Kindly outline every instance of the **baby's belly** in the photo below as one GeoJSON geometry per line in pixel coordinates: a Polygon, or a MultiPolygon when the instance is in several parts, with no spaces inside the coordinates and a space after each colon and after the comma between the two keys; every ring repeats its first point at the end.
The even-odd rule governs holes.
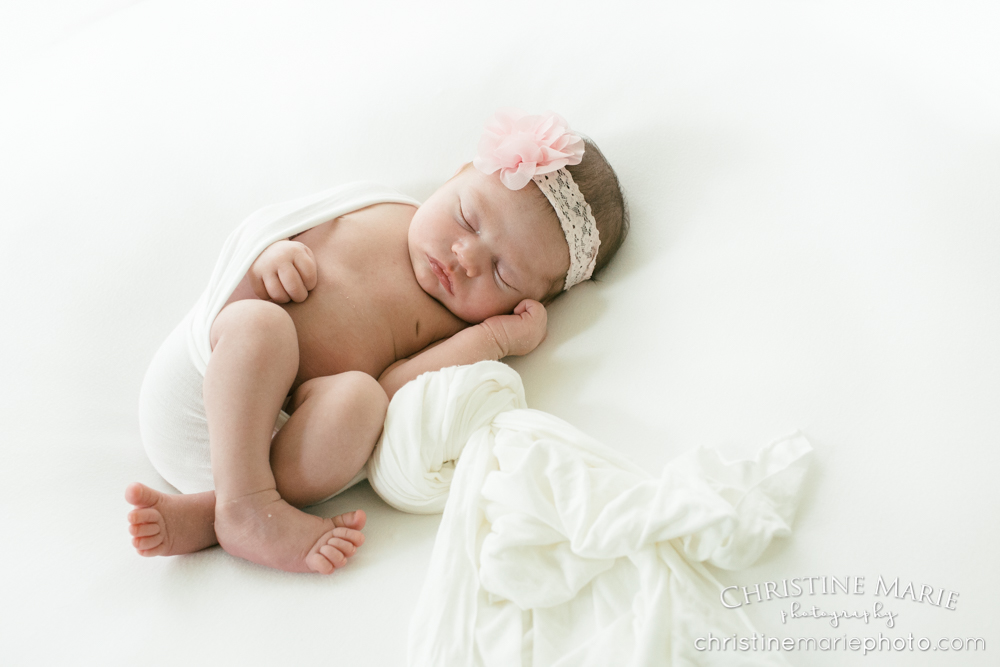
{"type": "MultiPolygon", "coordinates": [[[[387,314],[393,310],[382,305],[362,288],[343,276],[330,277],[328,271],[322,273],[320,281],[304,302],[281,304],[293,321],[297,333],[299,348],[299,368],[292,390],[309,379],[354,370],[365,372],[376,378],[397,359],[397,350],[387,314]]],[[[236,301],[258,298],[245,277],[225,305],[236,301]]],[[[413,352],[408,351],[402,356],[407,356],[413,352]]]]}
{"type": "Polygon", "coordinates": [[[361,290],[351,289],[349,285],[332,286],[321,282],[303,303],[291,303],[281,305],[291,317],[296,327],[299,346],[299,369],[292,389],[312,378],[350,371],[361,371],[377,377],[397,359],[392,333],[387,316],[377,303],[372,303],[361,290]]]}

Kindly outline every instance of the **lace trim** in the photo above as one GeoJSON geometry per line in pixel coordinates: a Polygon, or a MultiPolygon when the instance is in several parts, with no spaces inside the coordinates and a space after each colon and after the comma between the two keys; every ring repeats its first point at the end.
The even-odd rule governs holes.
{"type": "Polygon", "coordinates": [[[566,168],[561,168],[553,172],[534,176],[533,179],[556,211],[558,217],[569,247],[571,261],[564,285],[564,291],[581,282],[590,278],[595,267],[600,241],[596,221],[588,204],[566,168]]]}

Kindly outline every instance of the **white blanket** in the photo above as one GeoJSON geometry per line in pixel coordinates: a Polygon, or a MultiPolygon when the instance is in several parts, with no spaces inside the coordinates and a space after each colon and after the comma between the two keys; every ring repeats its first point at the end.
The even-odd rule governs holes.
{"type": "MultiPolygon", "coordinates": [[[[774,537],[788,534],[811,447],[799,434],[764,447],[754,462],[725,463],[711,450],[699,449],[674,461],[656,478],[555,416],[526,408],[520,376],[502,363],[486,362],[425,374],[399,391],[392,401],[382,438],[369,463],[369,480],[377,492],[394,507],[413,512],[444,512],[429,571],[409,632],[410,665],[533,665],[731,665],[737,654],[697,650],[697,637],[747,635],[753,631],[744,613],[721,606],[719,584],[700,563],[738,570],[754,562],[774,537]]],[[[740,665],[786,665],[778,653],[738,653],[740,665]]]]}

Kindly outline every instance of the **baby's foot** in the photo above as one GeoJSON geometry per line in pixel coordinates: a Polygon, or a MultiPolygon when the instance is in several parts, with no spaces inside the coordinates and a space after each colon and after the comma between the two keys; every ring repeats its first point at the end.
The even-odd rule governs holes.
{"type": "Polygon", "coordinates": [[[215,514],[215,529],[221,546],[231,554],[267,566],[291,572],[315,572],[329,574],[346,563],[364,541],[364,536],[360,531],[366,520],[365,512],[359,510],[328,519],[307,514],[293,507],[283,500],[274,488],[227,500],[217,500],[215,514]]]}
{"type": "Polygon", "coordinates": [[[125,499],[136,508],[128,512],[129,530],[133,537],[132,544],[141,556],[160,556],[184,554],[200,550],[217,543],[214,527],[215,493],[211,491],[203,493],[183,495],[165,494],[137,482],[127,486],[125,499]]]}

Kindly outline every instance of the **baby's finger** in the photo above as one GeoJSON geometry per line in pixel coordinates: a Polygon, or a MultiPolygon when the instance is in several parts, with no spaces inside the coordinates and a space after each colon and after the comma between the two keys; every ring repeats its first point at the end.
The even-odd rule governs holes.
{"type": "Polygon", "coordinates": [[[297,253],[293,258],[293,263],[301,278],[306,289],[310,291],[316,287],[318,280],[318,275],[316,263],[311,249],[307,246],[303,245],[301,253],[297,253]]]}
{"type": "Polygon", "coordinates": [[[540,302],[530,299],[524,299],[519,303],[514,312],[519,315],[527,312],[529,316],[535,317],[545,312],[545,307],[540,302]]]}
{"type": "Polygon", "coordinates": [[[292,264],[285,264],[278,269],[278,276],[281,284],[285,291],[294,302],[299,303],[305,300],[308,296],[308,292],[298,272],[292,264]]]}
{"type": "Polygon", "coordinates": [[[290,299],[282,286],[277,274],[269,273],[263,277],[266,287],[267,293],[270,299],[276,303],[287,303],[290,299]]]}
{"type": "Polygon", "coordinates": [[[256,297],[262,300],[268,300],[270,297],[267,291],[263,278],[253,273],[251,275],[251,285],[256,297]]]}

